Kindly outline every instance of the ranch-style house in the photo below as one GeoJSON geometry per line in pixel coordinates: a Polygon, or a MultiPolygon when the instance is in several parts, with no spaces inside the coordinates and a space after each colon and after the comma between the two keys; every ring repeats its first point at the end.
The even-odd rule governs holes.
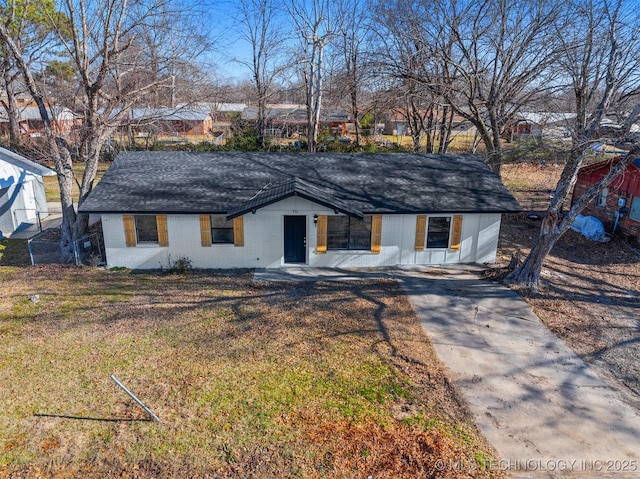
{"type": "Polygon", "coordinates": [[[494,262],[502,214],[520,211],[520,206],[480,157],[473,155],[220,152],[199,153],[183,152],[128,152],[120,154],[80,208],[83,213],[101,214],[108,265],[140,269],[167,268],[180,259],[188,259],[196,268],[279,268],[291,265],[315,267],[370,267],[494,262]]]}

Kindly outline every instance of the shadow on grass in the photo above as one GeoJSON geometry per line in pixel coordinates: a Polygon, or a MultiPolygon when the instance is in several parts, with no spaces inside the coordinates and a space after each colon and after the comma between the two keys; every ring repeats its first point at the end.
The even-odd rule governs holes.
{"type": "Polygon", "coordinates": [[[34,417],[39,417],[58,418],[62,419],[83,420],[90,421],[113,422],[153,422],[151,418],[102,418],[90,417],[78,416],[64,415],[54,414],[38,413],[34,413],[34,417]]]}

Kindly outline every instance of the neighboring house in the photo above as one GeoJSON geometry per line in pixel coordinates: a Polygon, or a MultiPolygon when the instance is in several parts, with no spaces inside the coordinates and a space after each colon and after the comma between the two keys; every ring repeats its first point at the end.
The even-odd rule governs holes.
{"type": "Polygon", "coordinates": [[[510,131],[515,138],[531,137],[530,136],[557,140],[570,138],[572,126],[575,121],[576,113],[527,112],[523,112],[515,115],[505,130],[510,131]]]}
{"type": "Polygon", "coordinates": [[[494,262],[502,213],[520,211],[520,206],[480,157],[471,155],[332,154],[235,152],[190,153],[186,152],[122,152],[80,208],[81,212],[101,214],[108,265],[142,269],[167,267],[180,258],[188,258],[197,268],[277,268],[290,265],[317,267],[361,267],[494,262]]]}
{"type": "MultiPolygon", "coordinates": [[[[636,160],[628,166],[624,173],[616,178],[608,187],[604,189],[596,199],[588,205],[583,214],[594,216],[602,221],[607,232],[617,231],[640,240],[640,160],[636,160]]],[[[621,157],[618,157],[583,167],[579,171],[573,194],[572,202],[586,191],[608,173],[611,167],[617,163],[621,157]]]]}
{"type": "Polygon", "coordinates": [[[240,116],[247,107],[246,103],[233,103],[215,102],[209,105],[208,105],[215,120],[227,119],[231,116],[234,115],[240,116]]]}
{"type": "MultiPolygon", "coordinates": [[[[297,134],[305,133],[308,125],[307,114],[307,109],[305,105],[283,104],[274,104],[272,105],[267,105],[266,116],[267,128],[270,135],[274,137],[283,137],[288,138],[297,134]]],[[[349,123],[349,115],[345,110],[337,109],[322,109],[320,113],[320,124],[321,128],[328,128],[337,131],[342,129],[344,124],[349,123]]],[[[258,108],[252,107],[244,110],[241,116],[242,120],[250,122],[257,122],[258,114],[258,108]]]]}
{"type": "Polygon", "coordinates": [[[9,237],[22,227],[36,223],[48,215],[44,186],[42,176],[54,176],[56,173],[50,169],[33,162],[11,151],[0,147],[0,237],[9,237]]]}
{"type": "Polygon", "coordinates": [[[240,117],[242,113],[247,107],[247,105],[243,103],[214,103],[210,105],[213,122],[211,129],[214,144],[221,145],[228,137],[232,136],[232,131],[235,120],[240,117]]]}
{"type": "Polygon", "coordinates": [[[391,111],[387,116],[384,122],[384,128],[382,134],[390,136],[400,136],[409,135],[410,133],[408,122],[402,114],[402,113],[395,111],[391,111]]]}
{"type": "MultiPolygon", "coordinates": [[[[624,123],[618,119],[608,118],[606,117],[601,120],[600,124],[601,130],[605,133],[614,133],[616,134],[620,132],[624,129],[624,123]]],[[[640,132],[640,126],[634,123],[630,125],[628,135],[630,138],[637,137],[640,132]]]]}
{"type": "MultiPolygon", "coordinates": [[[[70,133],[82,124],[82,117],[65,107],[55,105],[48,107],[52,128],[59,134],[65,135],[70,133]]],[[[19,109],[19,126],[21,135],[28,135],[32,137],[37,137],[44,134],[44,124],[37,106],[21,106],[19,109]]],[[[6,110],[0,107],[0,134],[8,134],[9,128],[9,121],[6,110]]]]}
{"type": "Polygon", "coordinates": [[[135,108],[130,111],[126,120],[127,128],[130,128],[135,136],[144,137],[162,135],[183,137],[198,136],[205,136],[211,134],[213,125],[213,118],[210,112],[205,109],[175,108],[135,108]]]}
{"type": "MultiPolygon", "coordinates": [[[[401,110],[394,109],[389,111],[384,122],[383,134],[391,136],[402,136],[411,134],[410,125],[406,118],[405,113],[401,110]]],[[[476,133],[476,128],[470,122],[460,115],[455,114],[451,123],[451,129],[450,138],[474,136],[476,133]]],[[[428,110],[424,112],[426,117],[428,110]]],[[[440,125],[434,125],[435,128],[440,125]]]]}

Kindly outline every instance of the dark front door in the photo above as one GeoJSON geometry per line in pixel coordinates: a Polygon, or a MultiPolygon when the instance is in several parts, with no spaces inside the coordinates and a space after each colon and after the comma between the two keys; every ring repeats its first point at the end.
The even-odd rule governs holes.
{"type": "Polygon", "coordinates": [[[305,263],[306,259],[306,216],[284,216],[284,259],[285,263],[305,263]]]}

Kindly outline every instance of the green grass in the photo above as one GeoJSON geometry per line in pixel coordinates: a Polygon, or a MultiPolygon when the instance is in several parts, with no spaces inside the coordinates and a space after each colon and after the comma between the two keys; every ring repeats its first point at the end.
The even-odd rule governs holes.
{"type": "MultiPolygon", "coordinates": [[[[60,202],[60,193],[57,176],[48,176],[43,178],[46,198],[47,202],[60,202]]],[[[79,184],[82,180],[85,164],[84,163],[73,163],[73,171],[79,184]]],[[[112,163],[99,163],[95,181],[93,185],[97,184],[111,164],[112,163]]],[[[79,196],[79,189],[76,182],[73,183],[73,201],[77,203],[79,196]]]]}
{"type": "MultiPolygon", "coordinates": [[[[419,477],[438,457],[491,458],[488,448],[444,383],[441,368],[405,297],[395,282],[268,284],[254,284],[249,273],[229,274],[197,272],[181,275],[49,266],[36,268],[0,267],[0,384],[0,478],[4,473],[64,477],[99,477],[135,474],[139,477],[285,477],[365,477],[384,469],[393,477],[419,477]],[[161,418],[160,423],[146,421],[146,416],[108,377],[114,374],[161,418]],[[29,299],[38,293],[39,301],[29,299]]],[[[499,477],[489,470],[476,477],[499,477]]]]}
{"type": "Polygon", "coordinates": [[[28,241],[25,239],[4,239],[0,241],[0,266],[23,266],[30,265],[31,263],[28,247],[28,241]]]}

